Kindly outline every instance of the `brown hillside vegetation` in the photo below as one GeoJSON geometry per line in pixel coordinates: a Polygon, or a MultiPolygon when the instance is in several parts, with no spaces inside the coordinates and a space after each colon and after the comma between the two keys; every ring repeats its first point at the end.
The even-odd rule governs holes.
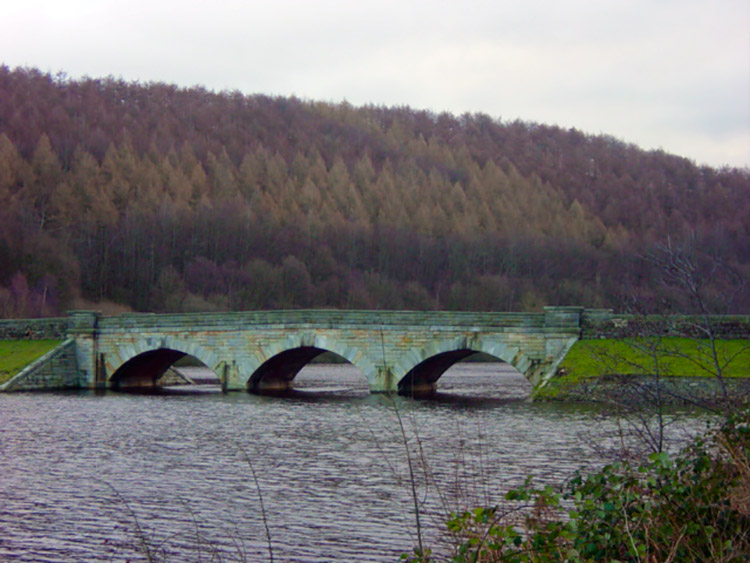
{"type": "MultiPolygon", "coordinates": [[[[403,108],[363,107],[172,86],[130,83],[110,78],[77,80],[0,66],[0,317],[55,315],[79,300],[115,302],[136,310],[173,311],[313,307],[499,310],[534,310],[548,303],[623,308],[623,299],[635,296],[650,311],[672,306],[643,256],[666,237],[689,244],[708,265],[722,264],[734,277],[714,279],[716,295],[734,293],[734,280],[750,277],[750,175],[747,170],[702,168],[688,160],[659,151],[647,152],[609,137],[524,122],[506,122],[480,114],[456,116],[403,108]]],[[[733,296],[732,312],[750,311],[748,291],[733,296]]]]}

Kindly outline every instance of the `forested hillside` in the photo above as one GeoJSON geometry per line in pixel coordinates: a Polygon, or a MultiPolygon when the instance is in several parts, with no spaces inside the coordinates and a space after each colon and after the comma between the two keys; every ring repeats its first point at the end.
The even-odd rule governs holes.
{"type": "MultiPolygon", "coordinates": [[[[33,70],[0,67],[0,317],[53,315],[82,302],[115,303],[140,311],[185,311],[312,307],[422,309],[532,310],[550,303],[623,308],[625,299],[655,311],[667,306],[651,265],[642,258],[668,237],[677,242],[688,240],[709,265],[720,265],[741,277],[750,277],[750,175],[747,170],[715,170],[663,152],[647,152],[612,138],[519,121],[507,122],[480,114],[456,116],[403,108],[364,107],[180,87],[164,84],[136,84],[110,78],[75,81],[33,70]]],[[[736,295],[731,305],[734,312],[750,311],[748,291],[736,295]]]]}

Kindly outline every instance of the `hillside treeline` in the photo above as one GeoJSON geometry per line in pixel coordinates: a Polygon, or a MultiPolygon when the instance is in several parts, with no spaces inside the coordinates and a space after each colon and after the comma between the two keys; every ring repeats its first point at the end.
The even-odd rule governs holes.
{"type": "MultiPolygon", "coordinates": [[[[327,103],[154,84],[130,83],[111,78],[73,80],[28,69],[0,68],[0,317],[51,315],[82,303],[115,303],[140,311],[186,311],[313,307],[495,310],[533,310],[550,303],[623,308],[625,298],[653,311],[668,307],[651,262],[643,259],[659,242],[689,240],[711,269],[717,264],[734,272],[731,281],[750,276],[750,176],[747,170],[702,168],[688,160],[658,151],[647,152],[613,138],[519,121],[507,122],[480,114],[456,116],[409,109],[327,103]]],[[[732,311],[750,311],[750,295],[733,295],[732,311]]],[[[737,287],[714,288],[729,295],[737,287]]]]}

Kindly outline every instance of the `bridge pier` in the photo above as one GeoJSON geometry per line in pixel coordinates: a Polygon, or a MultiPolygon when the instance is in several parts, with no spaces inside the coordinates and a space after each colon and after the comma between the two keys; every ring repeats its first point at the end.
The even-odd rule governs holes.
{"type": "Polygon", "coordinates": [[[393,367],[380,365],[376,367],[376,371],[374,377],[368,377],[370,390],[371,393],[396,393],[398,390],[397,382],[394,376],[393,367]]]}
{"type": "Polygon", "coordinates": [[[219,376],[221,388],[223,392],[236,391],[240,391],[245,390],[245,386],[242,383],[238,366],[234,363],[222,362],[216,372],[219,376]]]}

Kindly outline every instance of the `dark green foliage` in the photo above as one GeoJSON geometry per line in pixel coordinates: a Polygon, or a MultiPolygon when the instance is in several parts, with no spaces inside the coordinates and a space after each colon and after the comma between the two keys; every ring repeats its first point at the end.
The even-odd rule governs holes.
{"type": "Polygon", "coordinates": [[[652,454],[647,463],[637,467],[626,464],[613,464],[587,476],[578,475],[561,490],[532,488],[530,484],[506,494],[513,508],[483,508],[452,515],[447,526],[454,539],[456,562],[493,561],[745,561],[750,549],[750,411],[729,418],[724,426],[709,439],[699,439],[679,455],[672,457],[664,452],[652,454]]]}
{"type": "MultiPolygon", "coordinates": [[[[90,301],[116,301],[138,310],[185,311],[248,308],[344,307],[427,309],[533,310],[552,303],[621,308],[622,294],[636,294],[649,310],[664,312],[671,296],[653,283],[653,265],[639,259],[661,239],[691,237],[698,252],[718,258],[741,277],[750,278],[750,179],[746,171],[699,168],[686,159],[659,152],[647,152],[608,137],[523,122],[506,123],[481,115],[453,116],[403,108],[364,107],[179,88],[169,85],[127,83],[109,78],[66,82],[35,70],[0,67],[0,316],[55,314],[83,297],[90,301]],[[31,301],[12,293],[9,284],[18,271],[27,279],[31,301]]],[[[735,294],[732,311],[750,310],[750,291],[735,294]]],[[[722,280],[713,281],[716,296],[730,290],[722,280]]]]}

